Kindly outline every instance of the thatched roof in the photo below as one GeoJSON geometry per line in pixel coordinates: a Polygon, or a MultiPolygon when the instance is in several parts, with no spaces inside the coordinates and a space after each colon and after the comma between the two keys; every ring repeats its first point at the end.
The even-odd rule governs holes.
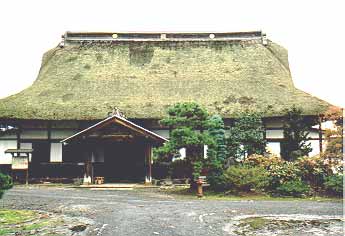
{"type": "Polygon", "coordinates": [[[245,109],[265,112],[266,116],[280,116],[283,110],[294,105],[302,107],[306,115],[314,115],[324,112],[330,104],[295,88],[290,74],[287,53],[284,48],[266,39],[262,32],[246,32],[248,33],[198,34],[146,34],[80,33],[66,33],[64,40],[59,46],[45,53],[37,80],[30,87],[19,93],[0,100],[0,118],[5,119],[85,120],[102,119],[117,106],[128,118],[160,118],[165,116],[167,107],[178,102],[194,101],[204,106],[211,112],[216,112],[229,119],[245,109]]]}

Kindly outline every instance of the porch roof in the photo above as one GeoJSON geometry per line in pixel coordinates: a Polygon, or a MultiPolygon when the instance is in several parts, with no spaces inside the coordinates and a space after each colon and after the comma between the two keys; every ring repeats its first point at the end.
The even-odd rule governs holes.
{"type": "Polygon", "coordinates": [[[9,149],[5,150],[6,155],[8,153],[13,154],[18,153],[22,154],[20,153],[27,153],[25,154],[32,153],[33,151],[33,149],[9,149]]]}
{"type": "Polygon", "coordinates": [[[157,134],[138,125],[130,121],[125,118],[115,114],[81,131],[76,133],[71,136],[64,139],[65,140],[59,141],[62,143],[66,143],[83,135],[87,135],[94,131],[95,131],[110,125],[114,123],[127,128],[141,135],[151,139],[155,141],[161,142],[165,142],[169,140],[157,134]]]}

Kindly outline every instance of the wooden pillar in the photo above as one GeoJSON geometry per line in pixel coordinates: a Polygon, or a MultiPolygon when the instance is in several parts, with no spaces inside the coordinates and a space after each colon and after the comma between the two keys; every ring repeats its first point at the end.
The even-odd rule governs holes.
{"type": "Polygon", "coordinates": [[[319,116],[319,121],[318,119],[319,127],[319,131],[318,129],[319,133],[319,147],[320,153],[321,155],[323,151],[322,142],[323,138],[322,129],[322,118],[323,117],[319,116]]]}
{"type": "Polygon", "coordinates": [[[18,124],[17,126],[16,136],[17,144],[17,149],[20,149],[20,144],[21,140],[20,142],[21,137],[20,136],[21,128],[18,124]]]}
{"type": "Polygon", "coordinates": [[[145,151],[145,155],[146,169],[145,184],[151,184],[152,182],[152,148],[151,144],[146,144],[145,151]]]}
{"type": "MultiPolygon", "coordinates": [[[[26,170],[26,186],[28,186],[29,182],[29,165],[28,168],[26,170]]],[[[27,156],[27,160],[29,164],[29,156],[27,156]]]]}
{"type": "Polygon", "coordinates": [[[48,143],[49,157],[49,161],[50,163],[52,158],[51,155],[51,129],[52,125],[50,121],[48,121],[47,126],[47,137],[48,143]]]}
{"type": "Polygon", "coordinates": [[[84,151],[84,156],[85,170],[85,174],[86,180],[84,177],[84,183],[91,184],[93,181],[93,166],[92,159],[91,154],[92,156],[91,149],[90,150],[89,146],[84,146],[85,150],[84,151]]]}

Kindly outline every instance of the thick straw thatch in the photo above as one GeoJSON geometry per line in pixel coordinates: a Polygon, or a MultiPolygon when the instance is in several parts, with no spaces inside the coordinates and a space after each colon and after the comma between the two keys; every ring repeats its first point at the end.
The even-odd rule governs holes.
{"type": "Polygon", "coordinates": [[[316,115],[325,111],[331,105],[321,100],[295,88],[291,78],[286,50],[273,42],[268,41],[267,45],[263,44],[262,40],[255,39],[251,40],[234,40],[166,41],[162,40],[150,41],[97,41],[68,43],[63,47],[54,48],[44,55],[38,78],[32,86],[17,94],[0,100],[0,118],[9,119],[86,120],[102,119],[116,106],[129,118],[160,118],[165,116],[167,107],[178,102],[194,101],[204,106],[211,112],[216,112],[225,117],[230,118],[247,109],[264,112],[268,116],[280,116],[284,108],[290,107],[294,104],[303,108],[306,115],[316,115]]]}

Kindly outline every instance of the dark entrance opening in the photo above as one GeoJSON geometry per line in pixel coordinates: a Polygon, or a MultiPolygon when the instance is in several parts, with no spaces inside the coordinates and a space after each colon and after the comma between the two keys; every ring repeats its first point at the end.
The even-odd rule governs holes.
{"type": "Polygon", "coordinates": [[[145,165],[144,146],[139,143],[125,142],[114,142],[110,143],[104,143],[104,158],[103,162],[98,162],[96,159],[93,165],[93,176],[95,177],[100,176],[104,177],[105,182],[133,182],[144,181],[145,173],[145,165]]]}
{"type": "Polygon", "coordinates": [[[29,172],[30,178],[39,178],[46,177],[51,175],[51,172],[40,163],[49,163],[50,161],[49,156],[50,158],[50,143],[47,141],[33,141],[32,144],[33,151],[31,161],[29,165],[29,172]]]}

